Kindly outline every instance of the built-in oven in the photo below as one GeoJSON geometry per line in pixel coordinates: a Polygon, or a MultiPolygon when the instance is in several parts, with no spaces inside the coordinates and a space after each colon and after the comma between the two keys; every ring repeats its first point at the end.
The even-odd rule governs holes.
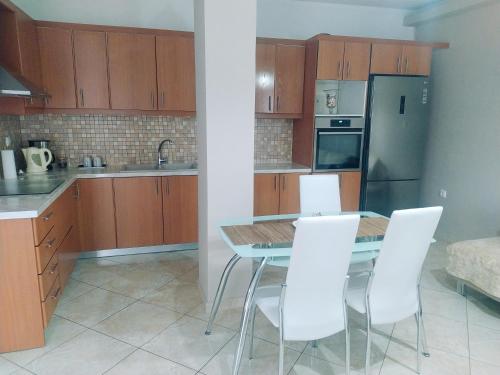
{"type": "Polygon", "coordinates": [[[322,117],[316,117],[315,124],[314,172],[340,171],[347,170],[361,170],[365,121],[365,117],[357,118],[344,118],[322,117]]]}

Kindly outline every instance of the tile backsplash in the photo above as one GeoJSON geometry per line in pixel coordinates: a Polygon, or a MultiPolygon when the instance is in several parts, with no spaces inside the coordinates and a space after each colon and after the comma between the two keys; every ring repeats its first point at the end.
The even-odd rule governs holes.
{"type": "MultiPolygon", "coordinates": [[[[168,155],[172,162],[191,162],[197,160],[196,143],[196,122],[194,117],[146,116],[108,115],[95,114],[79,115],[57,114],[43,114],[39,115],[15,116],[0,116],[0,138],[7,132],[11,137],[16,147],[26,147],[29,139],[50,139],[50,147],[56,157],[67,156],[71,167],[82,163],[82,159],[84,155],[101,156],[108,165],[121,165],[129,163],[150,163],[156,160],[156,150],[161,139],[169,138],[174,141],[174,145],[164,145],[164,155],[168,155]]],[[[292,120],[280,119],[256,119],[255,134],[255,163],[282,163],[291,161],[293,124],[292,120]]]]}

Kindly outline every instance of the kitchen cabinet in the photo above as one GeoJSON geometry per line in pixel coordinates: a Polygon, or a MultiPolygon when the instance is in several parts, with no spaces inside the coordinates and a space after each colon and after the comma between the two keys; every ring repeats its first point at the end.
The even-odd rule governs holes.
{"type": "Polygon", "coordinates": [[[157,109],[156,57],[155,36],[146,34],[134,34],[130,33],[108,32],[108,63],[111,109],[124,109],[153,110],[157,109]]]}
{"type": "Polygon", "coordinates": [[[195,89],[195,71],[194,40],[194,36],[178,36],[174,35],[170,36],[156,36],[156,61],[157,75],[158,97],[158,109],[162,110],[183,111],[193,112],[196,110],[195,89]]]}
{"type": "Polygon", "coordinates": [[[321,40],[318,42],[317,75],[317,80],[368,80],[369,75],[371,44],[366,42],[346,42],[338,40],[321,40]]]}
{"type": "Polygon", "coordinates": [[[117,247],[116,238],[115,209],[113,195],[113,186],[111,178],[99,178],[97,179],[81,179],[77,181],[78,197],[79,195],[77,206],[81,245],[82,251],[91,251],[107,249],[113,249],[117,247]]]}
{"type": "Polygon", "coordinates": [[[301,114],[303,106],[304,64],[305,66],[305,49],[303,46],[287,45],[277,45],[276,50],[275,103],[274,112],[281,114],[301,114]]]}
{"type": "Polygon", "coordinates": [[[139,247],[144,246],[159,245],[163,243],[163,219],[161,185],[161,177],[136,177],[132,178],[114,178],[113,182],[115,209],[117,248],[139,247]]]}
{"type": "Polygon", "coordinates": [[[361,177],[361,172],[340,172],[340,181],[341,207],[343,211],[359,211],[360,199],[361,177]]]}
{"type": "Polygon", "coordinates": [[[198,241],[198,180],[197,176],[166,176],[162,178],[163,209],[164,243],[169,244],[193,243],[198,241]]]}
{"type": "Polygon", "coordinates": [[[40,49],[40,58],[41,62],[43,86],[46,91],[50,96],[46,99],[45,108],[76,108],[75,86],[73,56],[72,31],[68,29],[45,27],[37,27],[40,49]]]}
{"type": "Polygon", "coordinates": [[[274,103],[275,77],[276,48],[274,44],[269,44],[257,43],[256,48],[256,67],[255,108],[255,113],[273,113],[274,103]]]}
{"type": "Polygon", "coordinates": [[[284,173],[282,174],[256,174],[254,178],[254,215],[259,216],[296,213],[300,212],[299,180],[301,173],[284,173]]]}
{"type": "Polygon", "coordinates": [[[426,76],[430,75],[432,52],[432,47],[428,46],[397,44],[389,44],[377,43],[372,45],[371,69],[371,73],[378,74],[411,75],[419,75],[426,76]]]}
{"type": "Polygon", "coordinates": [[[84,108],[105,109],[109,108],[109,94],[107,64],[106,39],[105,32],[75,30],[73,35],[74,41],[74,60],[77,98],[77,104],[78,108],[84,108]]]}

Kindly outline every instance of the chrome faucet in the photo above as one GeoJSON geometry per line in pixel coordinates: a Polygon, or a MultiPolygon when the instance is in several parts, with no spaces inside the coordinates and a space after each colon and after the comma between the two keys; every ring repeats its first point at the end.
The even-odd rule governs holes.
{"type": "Polygon", "coordinates": [[[170,139],[165,139],[160,142],[157,153],[158,155],[158,167],[162,165],[163,164],[168,163],[168,157],[165,157],[165,159],[162,159],[161,155],[161,151],[164,144],[166,143],[170,145],[174,144],[174,142],[170,139]]]}

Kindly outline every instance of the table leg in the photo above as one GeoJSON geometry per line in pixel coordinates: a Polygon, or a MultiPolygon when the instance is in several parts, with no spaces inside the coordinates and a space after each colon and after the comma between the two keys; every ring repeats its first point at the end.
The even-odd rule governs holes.
{"type": "Polygon", "coordinates": [[[244,347],[251,309],[254,302],[255,291],[258,285],[263,271],[266,265],[268,258],[266,257],[261,259],[261,261],[253,276],[248,289],[245,300],[240,327],[240,334],[239,341],[235,355],[233,365],[233,369],[232,374],[237,375],[239,370],[240,365],[244,347]]]}
{"type": "Polygon", "coordinates": [[[241,258],[240,256],[236,254],[230,260],[227,264],[222,274],[211,311],[210,315],[205,334],[207,335],[211,334],[213,324],[221,302],[226,286],[228,278],[232,270],[236,264],[241,258]]]}

